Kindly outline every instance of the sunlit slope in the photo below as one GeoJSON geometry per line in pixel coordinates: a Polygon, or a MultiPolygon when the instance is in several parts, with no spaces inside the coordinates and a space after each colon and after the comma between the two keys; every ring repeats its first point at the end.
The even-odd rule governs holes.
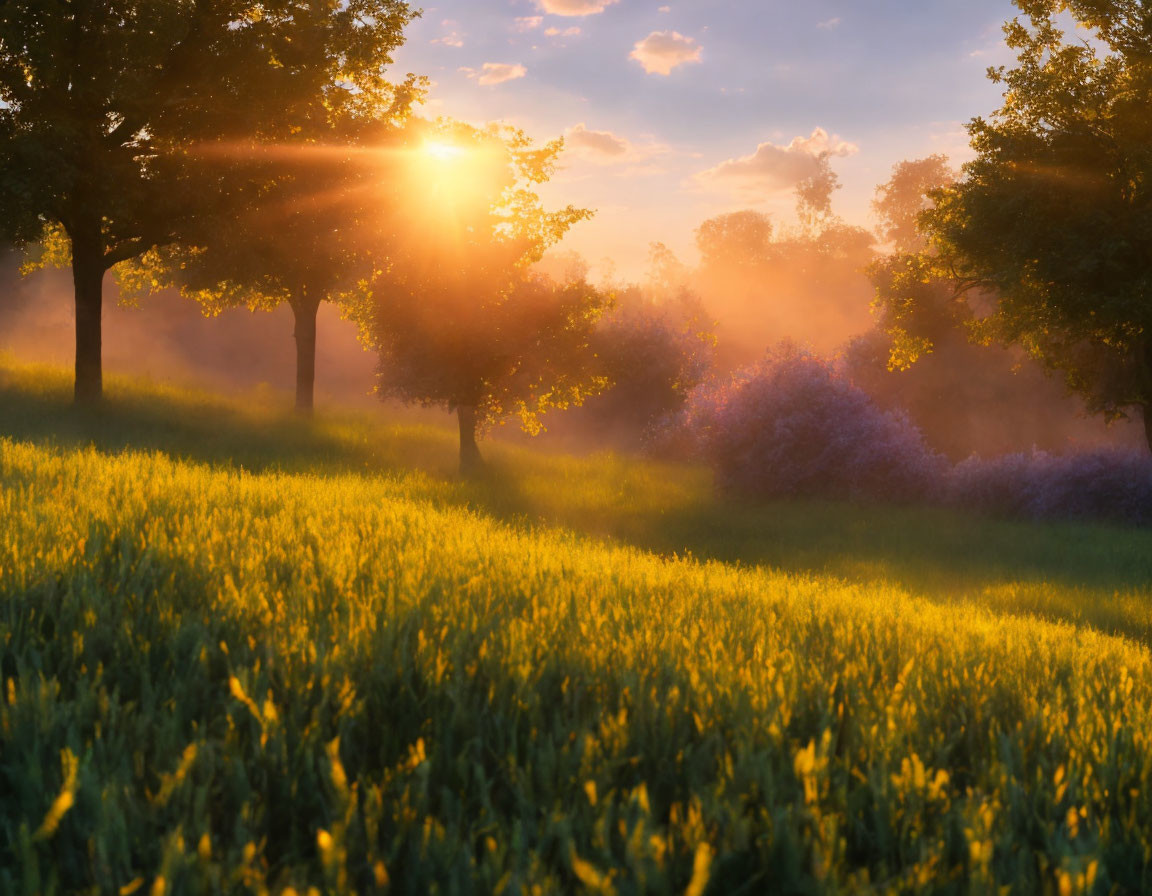
{"type": "MultiPolygon", "coordinates": [[[[1092,627],[997,613],[976,599],[1016,587],[988,566],[964,585],[974,597],[919,596],[910,586],[671,559],[564,530],[496,520],[497,497],[422,474],[345,469],[333,459],[316,474],[203,462],[152,451],[111,451],[26,440],[34,421],[6,419],[26,437],[0,439],[0,556],[0,892],[153,890],[161,877],[170,892],[320,890],[415,892],[565,891],[736,892],[939,888],[984,891],[990,883],[1138,892],[1152,884],[1152,677],[1147,647],[1092,627]]],[[[1143,611],[1139,543],[1111,533],[1133,623],[1143,611]]],[[[1045,590],[1071,606],[1092,588],[1070,565],[1045,590]]],[[[836,508],[797,507],[801,528],[822,515],[834,533],[836,508]]],[[[543,459],[578,480],[582,464],[626,462],[543,459]]],[[[1036,530],[1055,556],[1069,529],[1036,530]]],[[[876,516],[882,533],[923,516],[876,516]]],[[[644,473],[626,470],[625,487],[643,492],[644,473]]],[[[106,445],[130,424],[90,436],[106,445]]],[[[670,491],[690,495],[690,473],[670,491]]],[[[196,453],[178,437],[169,453],[196,453]]]]}
{"type": "Polygon", "coordinates": [[[527,447],[498,442],[484,445],[493,470],[485,483],[460,483],[456,477],[456,434],[447,415],[397,416],[394,411],[371,414],[327,410],[307,424],[290,415],[291,397],[264,392],[237,399],[121,378],[109,381],[107,405],[97,418],[71,410],[71,372],[60,368],[6,364],[0,356],[0,436],[67,449],[92,446],[104,452],[151,451],[224,470],[387,476],[409,496],[441,507],[464,506],[517,526],[554,526],[671,556],[690,556],[859,582],[889,582],[938,601],[974,601],[994,609],[1070,621],[1152,642],[1152,532],[1095,525],[1044,525],[996,520],[926,508],[887,508],[813,502],[742,506],[715,497],[707,470],[610,455],[569,457],[534,441],[527,447]]]}

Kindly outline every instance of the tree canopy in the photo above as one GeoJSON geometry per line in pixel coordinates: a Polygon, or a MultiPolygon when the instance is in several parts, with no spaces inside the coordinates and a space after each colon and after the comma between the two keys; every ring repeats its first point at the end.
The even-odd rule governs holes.
{"type": "Polygon", "coordinates": [[[411,90],[397,95],[392,106],[363,121],[356,115],[315,123],[280,144],[247,146],[232,166],[239,176],[262,186],[247,206],[187,240],[149,252],[121,279],[137,292],[172,286],[201,305],[208,315],[236,305],[267,312],[286,304],[293,312],[297,362],[296,409],[305,415],[313,410],[318,307],[326,301],[347,307],[362,301],[363,288],[388,262],[388,220],[393,192],[391,181],[407,174],[396,160],[404,155],[404,142],[412,140],[401,128],[419,128],[419,123],[407,122],[411,90]]]}
{"type": "Polygon", "coordinates": [[[386,77],[386,68],[413,13],[402,0],[351,0],[337,4],[321,0],[104,0],[50,1],[0,4],[0,201],[5,209],[4,236],[26,244],[57,228],[66,235],[76,291],[76,400],[97,401],[102,391],[100,344],[103,275],[111,266],[208,228],[251,198],[258,185],[238,183],[228,153],[203,151],[258,142],[277,142],[336,114],[393,106],[398,89],[386,77]]]}
{"type": "Polygon", "coordinates": [[[964,167],[964,179],[935,194],[936,205],[922,219],[944,266],[964,290],[994,290],[998,301],[973,324],[984,339],[1019,345],[1065,379],[1069,387],[1084,397],[1090,409],[1112,417],[1142,412],[1152,447],[1152,190],[1152,60],[1152,19],[1145,4],[1134,0],[1016,0],[1023,14],[1005,26],[1006,42],[1018,54],[1015,66],[990,70],[990,77],[1004,87],[1004,105],[990,117],[974,119],[968,127],[977,156],[964,167]],[[1060,27],[1063,14],[1075,19],[1088,36],[1069,37],[1060,27]]]}
{"type": "Polygon", "coordinates": [[[460,423],[462,472],[473,472],[481,462],[475,439],[477,432],[514,413],[529,432],[538,429],[540,412],[577,403],[598,387],[587,340],[608,300],[580,278],[558,283],[530,270],[544,252],[590,212],[572,207],[546,211],[532,187],[549,179],[561,144],[557,141],[538,148],[519,131],[445,124],[439,136],[424,138],[424,174],[409,181],[424,201],[398,202],[389,270],[378,281],[363,321],[380,355],[379,395],[454,410],[460,423]]]}

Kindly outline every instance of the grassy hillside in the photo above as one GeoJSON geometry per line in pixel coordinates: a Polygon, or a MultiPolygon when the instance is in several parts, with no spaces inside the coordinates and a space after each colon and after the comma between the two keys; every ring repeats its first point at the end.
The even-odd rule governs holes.
{"type": "Polygon", "coordinates": [[[452,432],[331,415],[309,425],[245,404],[136,383],[113,382],[111,405],[99,421],[72,413],[60,372],[9,367],[0,381],[0,892],[209,892],[670,892],[985,891],[1006,884],[1020,892],[1139,891],[1152,887],[1152,613],[1152,534],[1099,527],[1022,525],[916,510],[801,504],[742,509],[713,500],[703,471],[603,456],[579,459],[492,445],[496,475],[482,486],[454,482],[452,432]]]}

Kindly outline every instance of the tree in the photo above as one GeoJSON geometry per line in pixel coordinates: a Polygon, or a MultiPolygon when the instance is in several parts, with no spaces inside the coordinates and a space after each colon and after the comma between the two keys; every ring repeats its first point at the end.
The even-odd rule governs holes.
{"type": "Polygon", "coordinates": [[[762,270],[772,259],[774,250],[772,222],[768,215],[752,210],[744,210],[714,217],[703,222],[696,230],[696,243],[701,255],[703,268],[728,271],[738,269],[754,273],[762,270]]]}
{"type": "Polygon", "coordinates": [[[848,225],[831,213],[830,201],[836,180],[825,163],[815,176],[797,186],[797,206],[800,226],[776,231],[767,215],[750,210],[726,214],[705,221],[697,230],[697,243],[703,261],[691,284],[718,325],[717,336],[720,364],[732,369],[755,361],[774,342],[784,337],[815,346],[824,352],[833,352],[845,337],[867,326],[869,285],[862,271],[873,259],[873,236],[863,229],[848,225]]]}
{"type": "Polygon", "coordinates": [[[1144,2],[1130,0],[1016,0],[1023,15],[1005,25],[1006,43],[1018,53],[1015,67],[990,70],[992,80],[1004,86],[1004,105],[988,119],[977,118],[968,125],[976,158],[965,166],[963,180],[935,194],[936,204],[922,219],[942,260],[965,290],[995,290],[999,300],[974,324],[982,338],[1021,346],[1085,398],[1088,408],[1111,419],[1141,412],[1152,449],[1152,188],[1152,62],[1152,19],[1144,2]],[[1089,33],[1086,39],[1069,40],[1058,26],[1057,18],[1067,14],[1089,33]]]}
{"type": "Polygon", "coordinates": [[[877,187],[873,208],[880,221],[879,233],[894,251],[871,264],[868,273],[876,292],[873,306],[889,344],[887,367],[894,371],[906,371],[922,357],[935,351],[943,344],[968,344],[968,331],[973,315],[962,288],[928,242],[918,225],[924,213],[934,207],[932,196],[939,190],[955,182],[956,176],[943,155],[935,155],[920,159],[903,161],[894,166],[891,179],[877,187]]]}
{"type": "Polygon", "coordinates": [[[47,235],[59,247],[62,233],[74,279],[76,314],[76,401],[94,404],[102,395],[101,332],[103,281],[106,271],[151,249],[209,229],[213,222],[250,200],[258,185],[238,182],[228,154],[198,152],[202,147],[279,141],[334,109],[354,109],[390,102],[395,90],[383,73],[412,13],[403,0],[352,0],[338,4],[317,0],[189,0],[177,3],[166,0],[48,0],[36,3],[0,3],[0,201],[5,209],[4,236],[25,244],[47,235]]]}
{"type": "Polygon", "coordinates": [[[890,244],[896,253],[913,253],[927,249],[927,241],[919,226],[920,216],[933,205],[930,194],[955,182],[957,173],[952,169],[946,156],[937,154],[919,159],[901,161],[894,166],[890,179],[877,187],[872,207],[880,222],[879,234],[884,241],[890,244]]]}
{"type": "Polygon", "coordinates": [[[216,314],[229,307],[243,306],[268,312],[286,303],[293,313],[296,354],[296,411],[307,416],[313,412],[318,308],[324,300],[343,306],[362,301],[363,284],[387,263],[383,222],[387,216],[388,178],[399,176],[394,166],[380,160],[403,152],[399,127],[409,110],[412,91],[399,90],[391,107],[366,122],[355,116],[315,124],[277,146],[252,146],[243,151],[241,164],[233,164],[243,177],[263,185],[260,195],[245,208],[184,242],[147,253],[125,279],[128,285],[146,291],[172,286],[201,304],[206,314],[216,314]]]}
{"type": "Polygon", "coordinates": [[[576,413],[583,427],[602,441],[610,438],[626,449],[641,448],[657,428],[682,408],[691,392],[711,374],[715,344],[711,324],[696,297],[683,288],[669,293],[651,280],[649,290],[631,287],[616,294],[615,306],[599,321],[590,341],[596,357],[596,370],[604,376],[608,387],[576,413]]]}
{"type": "Polygon", "coordinates": [[[581,278],[559,284],[530,270],[547,249],[590,212],[572,207],[546,212],[531,187],[549,179],[561,145],[559,141],[537,148],[519,131],[446,125],[443,137],[425,142],[423,173],[410,179],[414,194],[389,217],[393,230],[390,268],[379,278],[362,319],[380,356],[379,395],[412,403],[445,407],[458,415],[461,474],[473,475],[483,467],[476,437],[489,425],[516,413],[527,432],[538,431],[541,412],[576,404],[604,385],[596,375],[588,342],[596,321],[609,301],[581,278]]]}

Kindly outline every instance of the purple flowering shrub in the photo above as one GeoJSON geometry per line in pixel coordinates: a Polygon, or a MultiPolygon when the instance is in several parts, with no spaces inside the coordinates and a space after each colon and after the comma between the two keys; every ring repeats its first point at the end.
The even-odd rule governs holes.
{"type": "Polygon", "coordinates": [[[973,457],[955,466],[927,447],[919,430],[902,415],[882,410],[834,364],[790,345],[781,345],[756,364],[737,373],[729,382],[706,384],[694,390],[681,413],[659,431],[652,448],[660,453],[699,458],[713,467],[718,488],[731,495],[752,499],[800,497],[934,503],[995,515],[1043,520],[1102,520],[1152,526],[1152,457],[1116,449],[1058,456],[1038,452],[1010,454],[988,459],[973,457]]]}
{"type": "Polygon", "coordinates": [[[697,388],[675,425],[663,435],[665,444],[687,444],[714,469],[719,489],[746,498],[819,497],[896,501],[923,500],[933,496],[947,464],[926,447],[919,432],[903,416],[880,409],[829,362],[788,344],[770,351],[763,360],[739,373],[728,383],[697,388]]]}
{"type": "Polygon", "coordinates": [[[1152,525],[1152,457],[1122,450],[1102,450],[1061,456],[1037,452],[1030,454],[1013,454],[987,459],[973,457],[957,465],[948,479],[947,502],[954,506],[998,515],[1023,517],[1040,520],[1103,520],[1142,526],[1152,525]]]}

